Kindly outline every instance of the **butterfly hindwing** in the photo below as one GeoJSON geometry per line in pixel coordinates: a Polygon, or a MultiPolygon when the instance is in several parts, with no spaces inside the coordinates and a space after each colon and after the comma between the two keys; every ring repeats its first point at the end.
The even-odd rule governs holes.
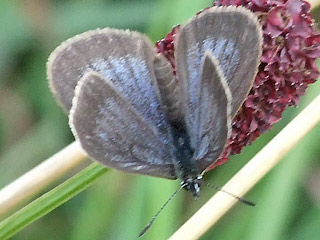
{"type": "Polygon", "coordinates": [[[205,54],[202,69],[200,84],[199,106],[197,108],[195,113],[198,124],[197,125],[196,146],[194,155],[194,159],[196,160],[201,172],[214,162],[212,161],[218,159],[225,147],[231,132],[231,106],[232,98],[230,90],[217,60],[208,50],[205,54]]]}
{"type": "Polygon", "coordinates": [[[95,72],[89,72],[82,77],[78,84],[70,113],[70,124],[76,138],[80,143],[82,147],[91,157],[109,167],[115,168],[123,171],[167,178],[175,178],[175,176],[170,154],[167,148],[158,137],[155,126],[151,126],[145,122],[141,116],[117,89],[112,82],[95,72]]]}

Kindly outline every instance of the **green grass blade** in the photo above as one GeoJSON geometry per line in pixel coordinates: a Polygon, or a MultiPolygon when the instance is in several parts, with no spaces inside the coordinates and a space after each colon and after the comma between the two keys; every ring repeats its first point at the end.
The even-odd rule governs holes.
{"type": "Polygon", "coordinates": [[[108,171],[108,169],[97,163],[93,163],[85,169],[52,190],[37,199],[22,209],[6,219],[0,223],[0,239],[6,239],[10,237],[33,222],[40,218],[70,199],[85,189],[92,184],[95,180],[108,171]]]}

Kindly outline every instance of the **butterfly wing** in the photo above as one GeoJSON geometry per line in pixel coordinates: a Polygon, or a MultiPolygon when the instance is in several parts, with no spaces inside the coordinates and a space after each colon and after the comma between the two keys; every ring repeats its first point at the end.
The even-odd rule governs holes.
{"type": "Polygon", "coordinates": [[[143,111],[148,111],[149,105],[148,97],[152,97],[152,101],[159,96],[157,88],[153,86],[155,82],[155,78],[153,72],[153,60],[155,56],[155,52],[151,42],[146,36],[137,32],[106,28],[86,32],[69,39],[56,48],[50,56],[47,65],[49,82],[51,88],[58,100],[67,111],[71,109],[74,92],[77,83],[84,74],[91,71],[98,72],[104,77],[112,82],[128,100],[138,108],[143,108],[143,111]]]}
{"type": "Polygon", "coordinates": [[[224,149],[231,132],[231,108],[232,98],[230,90],[218,62],[209,50],[205,54],[202,68],[202,72],[200,84],[199,106],[196,110],[197,132],[197,144],[195,148],[194,158],[198,161],[198,165],[201,172],[213,163],[211,161],[217,159],[221,154],[224,149]]]}
{"type": "MultiPolygon", "coordinates": [[[[117,104],[120,106],[124,101],[126,105],[131,105],[131,109],[140,117],[131,122],[138,126],[145,124],[152,127],[154,134],[149,136],[159,142],[156,148],[163,152],[161,156],[154,156],[155,159],[160,159],[164,160],[156,166],[170,165],[172,158],[170,154],[171,145],[168,134],[168,126],[160,102],[159,91],[154,73],[154,65],[155,51],[149,39],[140,33],[106,28],[87,32],[76,36],[61,44],[50,56],[48,62],[48,76],[52,90],[63,107],[69,112],[72,106],[72,100],[75,95],[75,88],[79,81],[86,73],[95,72],[109,85],[118,90],[112,95],[121,95],[122,102],[117,104]],[[139,118],[141,118],[141,123],[137,123],[139,118]]],[[[141,161],[141,168],[146,167],[148,171],[142,171],[139,173],[150,172],[153,165],[147,165],[153,162],[151,154],[148,159],[138,159],[141,161]]],[[[129,132],[140,137],[139,143],[145,139],[150,140],[142,130],[141,133],[135,132],[129,132]]],[[[162,173],[154,173],[171,179],[172,175],[167,170],[162,173]]],[[[100,158],[98,160],[109,166],[111,166],[108,154],[104,160],[100,158]]],[[[128,140],[122,147],[127,148],[133,144],[139,144],[128,140]]],[[[129,134],[122,131],[118,133],[120,139],[129,134]]],[[[94,110],[94,105],[104,104],[100,101],[92,102],[91,103],[94,110]]],[[[105,146],[106,142],[97,143],[98,139],[94,142],[100,146],[105,146]]],[[[128,155],[124,155],[124,162],[129,163],[128,155]]],[[[106,134],[113,129],[106,127],[104,130],[106,134]]],[[[82,140],[82,146],[87,139],[81,139],[79,134],[79,140],[82,140]]],[[[119,160],[117,167],[119,170],[122,166],[119,160]]],[[[99,121],[91,113],[90,118],[99,121]]],[[[122,117],[118,116],[118,120],[125,118],[125,112],[122,117]]],[[[80,104],[76,109],[81,109],[80,104]]],[[[76,122],[73,126],[77,129],[76,122]]],[[[88,114],[84,111],[82,115],[88,114]]],[[[108,121],[107,118],[101,121],[108,121]]],[[[107,117],[107,115],[101,115],[100,116],[107,117]]],[[[100,83],[101,88],[104,85],[100,83]]],[[[121,129],[115,129],[117,132],[121,129]]],[[[91,137],[94,137],[91,131],[91,137]]],[[[101,142],[104,139],[99,138],[101,142]]],[[[122,170],[127,170],[130,168],[126,168],[122,170]]],[[[125,122],[129,125],[129,121],[125,122]]],[[[135,168],[137,172],[139,168],[135,168]]]]}
{"type": "Polygon", "coordinates": [[[175,175],[169,152],[159,138],[155,126],[150,125],[144,121],[142,116],[132,107],[131,103],[126,100],[124,95],[119,92],[112,82],[95,72],[89,72],[82,77],[77,86],[72,108],[70,112],[70,125],[76,138],[80,143],[82,147],[91,157],[107,166],[124,171],[129,172],[174,179],[175,175]]]}
{"type": "Polygon", "coordinates": [[[217,59],[230,88],[233,97],[232,106],[232,117],[236,113],[246,97],[252,85],[260,61],[262,40],[262,32],[256,16],[248,10],[242,7],[235,7],[214,7],[204,11],[191,20],[180,29],[177,44],[176,59],[177,57],[177,71],[178,77],[188,92],[190,109],[192,111],[198,104],[197,100],[199,95],[199,80],[201,77],[201,66],[205,51],[210,50],[215,58],[217,59]]]}
{"type": "MultiPolygon", "coordinates": [[[[253,13],[241,7],[213,7],[199,14],[180,29],[176,47],[177,71],[178,78],[184,93],[184,97],[186,117],[186,121],[191,140],[192,147],[197,150],[199,146],[204,144],[202,136],[205,134],[201,131],[210,127],[202,128],[198,120],[199,114],[198,107],[202,108],[205,103],[201,102],[201,88],[203,73],[206,69],[203,66],[205,52],[209,51],[216,60],[213,69],[221,69],[222,74],[227,83],[232,95],[231,109],[231,117],[232,119],[245,99],[251,87],[256,74],[261,53],[262,33],[257,19],[253,13]]],[[[225,142],[215,142],[212,138],[212,142],[206,142],[207,150],[202,146],[199,151],[206,152],[210,152],[210,148],[225,146],[225,142]]],[[[220,102],[220,105],[212,105],[215,107],[222,108],[226,108],[228,102],[220,102]]],[[[218,85],[220,77],[211,79],[218,85]]],[[[211,106],[207,103],[207,111],[210,111],[211,106]]],[[[219,125],[213,127],[217,128],[226,126],[219,125]]],[[[208,118],[208,124],[215,124],[215,122],[210,122],[208,118]]],[[[198,157],[206,155],[198,154],[198,157]]],[[[210,160],[215,161],[216,158],[210,160]]]]}

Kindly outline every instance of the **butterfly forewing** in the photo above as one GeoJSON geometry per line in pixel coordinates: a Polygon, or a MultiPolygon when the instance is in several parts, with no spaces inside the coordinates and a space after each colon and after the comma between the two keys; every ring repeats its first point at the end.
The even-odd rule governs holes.
{"type": "Polygon", "coordinates": [[[154,103],[158,102],[159,94],[157,88],[153,86],[155,82],[153,70],[153,60],[155,56],[155,51],[149,39],[142,34],[136,32],[105,28],[86,32],[69,39],[63,43],[50,55],[48,63],[48,76],[52,87],[55,94],[64,107],[69,111],[71,107],[75,87],[80,78],[86,73],[92,71],[98,72],[104,77],[109,79],[135,108],[145,112],[156,124],[159,117],[159,111],[150,106],[150,102],[154,103]]]}
{"type": "Polygon", "coordinates": [[[232,97],[232,108],[231,115],[234,116],[246,97],[251,87],[256,74],[261,52],[262,33],[258,23],[257,17],[250,11],[240,7],[213,7],[201,13],[192,19],[185,25],[181,27],[177,42],[176,55],[177,75],[184,91],[187,105],[187,114],[186,119],[191,137],[193,143],[197,134],[196,130],[198,126],[196,119],[196,110],[199,105],[201,70],[201,65],[204,57],[204,53],[208,50],[212,52],[212,55],[216,58],[231,91],[232,97]]]}
{"type": "Polygon", "coordinates": [[[151,126],[144,121],[139,113],[134,110],[132,106],[118,90],[113,83],[99,74],[94,72],[89,72],[79,81],[70,115],[70,124],[76,137],[80,142],[82,147],[91,157],[109,167],[115,168],[124,171],[160,177],[171,178],[175,178],[174,169],[171,163],[171,157],[168,149],[158,137],[155,126],[151,126]]]}
{"type": "Polygon", "coordinates": [[[197,128],[195,155],[194,155],[201,172],[218,159],[224,149],[231,132],[231,104],[232,100],[231,93],[221,69],[217,61],[209,50],[205,54],[202,69],[200,85],[199,105],[196,110],[197,128]]]}

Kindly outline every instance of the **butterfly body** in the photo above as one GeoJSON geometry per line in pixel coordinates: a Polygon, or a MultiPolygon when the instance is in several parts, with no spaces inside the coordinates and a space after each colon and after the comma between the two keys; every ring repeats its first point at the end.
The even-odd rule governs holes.
{"type": "Polygon", "coordinates": [[[194,197],[198,197],[200,189],[201,182],[202,176],[200,171],[194,158],[194,149],[192,149],[190,141],[190,137],[185,127],[185,124],[181,121],[177,121],[179,122],[172,123],[170,127],[170,132],[172,137],[173,149],[174,160],[173,161],[176,176],[181,180],[181,184],[184,188],[192,193],[194,197]]]}

